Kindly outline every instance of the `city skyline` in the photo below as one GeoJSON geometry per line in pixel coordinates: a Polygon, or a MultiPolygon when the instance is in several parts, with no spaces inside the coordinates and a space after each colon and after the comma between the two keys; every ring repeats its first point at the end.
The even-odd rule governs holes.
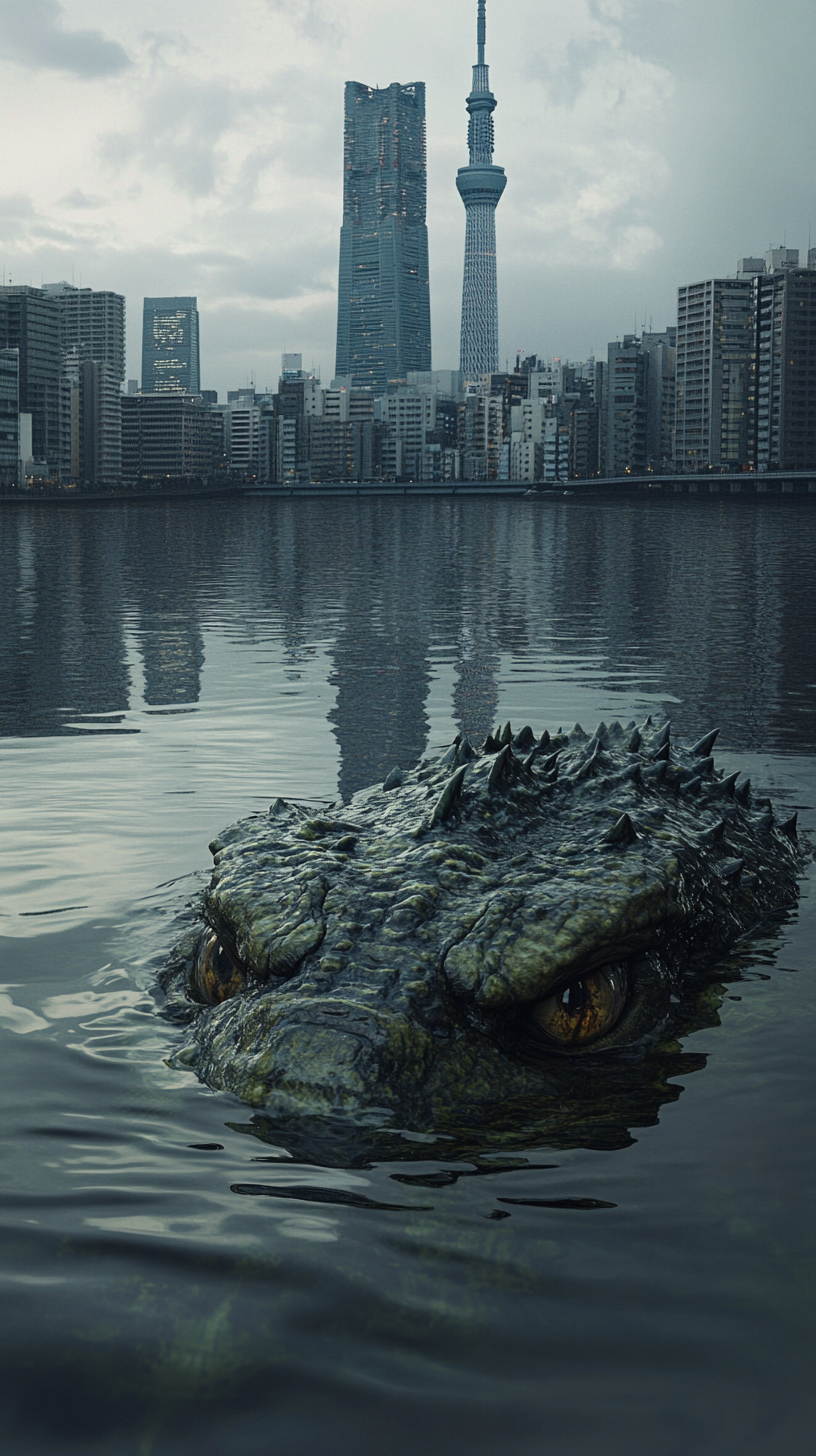
{"type": "MultiPolygon", "coordinates": [[[[16,132],[0,202],[0,264],[16,283],[61,279],[126,293],[133,322],[145,296],[195,293],[208,320],[206,386],[223,391],[252,376],[261,387],[274,382],[279,353],[295,347],[329,379],[333,371],[343,82],[356,73],[384,86],[396,75],[424,77],[428,101],[429,201],[434,368],[456,366],[464,221],[453,178],[464,161],[459,58],[472,37],[473,0],[452,0],[442,13],[419,0],[409,16],[388,17],[366,0],[352,10],[321,0],[294,16],[278,4],[239,0],[236,23],[225,36],[216,5],[178,0],[170,32],[157,0],[145,0],[137,14],[85,0],[47,7],[8,0],[0,17],[3,51],[0,74],[10,111],[29,118],[16,132]]],[[[699,0],[641,5],[602,2],[562,9],[524,3],[491,27],[491,60],[502,76],[502,158],[512,162],[513,183],[499,213],[501,363],[521,349],[581,358],[622,332],[673,316],[678,283],[731,272],[740,251],[788,241],[806,251],[811,210],[801,179],[816,127],[803,72],[816,24],[812,8],[795,0],[771,31],[759,22],[765,11],[723,0],[714,13],[699,0]]],[[[127,374],[139,375],[139,330],[131,328],[127,374]]]]}

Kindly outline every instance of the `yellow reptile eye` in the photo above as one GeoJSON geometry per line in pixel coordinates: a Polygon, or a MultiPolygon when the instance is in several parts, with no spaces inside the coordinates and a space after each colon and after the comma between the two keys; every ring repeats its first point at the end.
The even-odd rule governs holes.
{"type": "Polygon", "coordinates": [[[628,976],[625,964],[615,962],[571,982],[551,996],[535,1004],[531,1009],[530,1014],[537,1028],[552,1041],[562,1046],[581,1046],[596,1040],[610,1032],[620,1019],[626,1003],[628,991],[628,976]]]}
{"type": "Polygon", "coordinates": [[[195,985],[202,998],[210,1004],[217,1005],[235,996],[245,985],[245,976],[242,968],[234,954],[214,933],[206,943],[196,966],[195,985]]]}

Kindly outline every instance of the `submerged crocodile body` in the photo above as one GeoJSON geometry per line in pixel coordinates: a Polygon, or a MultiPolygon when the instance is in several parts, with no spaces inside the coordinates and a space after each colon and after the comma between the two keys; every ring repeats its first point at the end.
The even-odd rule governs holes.
{"type": "Polygon", "coordinates": [[[199,922],[176,949],[163,975],[169,1014],[188,1022],[188,1041],[174,1060],[207,1082],[278,1118],[317,1117],[418,1129],[470,1128],[481,1134],[548,1122],[564,1141],[604,1142],[603,1123],[654,1121],[660,1102],[678,1094],[666,1081],[677,1069],[677,1034],[713,1020],[711,968],[733,947],[760,932],[795,904],[800,863],[795,816],[783,823],[736,773],[724,778],[711,756],[716,732],[685,749],[649,720],[642,727],[601,724],[591,738],[579,728],[537,739],[528,727],[514,736],[508,723],[477,750],[462,738],[446,753],[322,813],[283,801],[227,830],[211,845],[215,866],[199,922]],[[638,1086],[643,1107],[610,1113],[610,1103],[638,1086]],[[576,1134],[582,1116],[596,1132],[576,1134]]]}

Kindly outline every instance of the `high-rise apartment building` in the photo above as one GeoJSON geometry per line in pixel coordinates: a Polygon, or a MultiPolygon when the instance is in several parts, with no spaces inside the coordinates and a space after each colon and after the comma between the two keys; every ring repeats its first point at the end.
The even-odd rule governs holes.
{"type": "Polygon", "coordinates": [[[647,467],[660,471],[672,468],[675,421],[676,366],[676,327],[670,326],[662,333],[642,333],[641,341],[646,357],[646,371],[647,410],[645,443],[647,467]]]}
{"type": "Polygon", "coordinates": [[[60,382],[61,354],[59,310],[56,300],[40,289],[27,286],[7,285],[0,288],[0,348],[18,349],[19,358],[19,408],[21,413],[30,413],[32,424],[32,458],[52,473],[58,472],[60,459],[60,382]]]}
{"type": "Polygon", "coordinates": [[[343,215],[340,246],[336,376],[350,378],[354,387],[368,387],[381,396],[391,384],[405,382],[409,371],[431,369],[431,340],[428,246],[426,219],[426,144],[424,83],[394,84],[380,90],[349,81],[345,88],[344,176],[343,215]]]}
{"type": "Polygon", "coordinates": [[[55,298],[59,309],[61,346],[64,356],[74,351],[107,367],[120,382],[125,378],[125,297],[116,293],[76,287],[64,281],[43,286],[43,292],[55,298]]]}
{"type": "MultiPolygon", "coordinates": [[[[692,472],[702,468],[739,470],[748,465],[752,446],[755,338],[754,281],[751,270],[732,278],[715,278],[679,288],[676,356],[675,431],[674,461],[677,469],[692,472]]],[[[749,265],[757,261],[747,258],[744,263],[749,265]]]]}
{"type": "Polygon", "coordinates": [[[796,267],[798,252],[794,264],[786,262],[755,278],[756,302],[756,425],[752,462],[759,471],[816,469],[816,269],[796,267]]]}
{"type": "Polygon", "coordinates": [[[622,342],[609,343],[605,383],[605,408],[606,418],[604,474],[613,479],[628,473],[641,474],[646,464],[647,387],[647,359],[640,340],[634,335],[625,335],[622,342]]]}
{"type": "Polygon", "coordinates": [[[675,388],[675,349],[676,329],[672,326],[661,333],[645,331],[641,336],[625,335],[622,342],[609,343],[606,367],[593,383],[593,394],[597,400],[603,394],[600,440],[603,473],[609,477],[643,473],[649,469],[663,469],[671,459],[675,388]]]}
{"type": "Polygon", "coordinates": [[[460,478],[469,481],[494,480],[498,478],[500,459],[504,442],[503,416],[504,412],[504,397],[471,392],[466,396],[458,414],[457,446],[460,458],[460,478]]]}
{"type": "Polygon", "coordinates": [[[43,292],[55,300],[59,314],[61,361],[60,398],[60,450],[59,471],[61,480],[96,485],[114,485],[121,477],[121,419],[120,388],[125,372],[125,297],[114,292],[79,288],[64,281],[43,286],[43,292]]]}
{"type": "Polygon", "coordinates": [[[458,170],[456,185],[466,209],[466,230],[460,355],[460,367],[466,380],[477,381],[487,374],[497,373],[499,368],[495,212],[507,181],[504,169],[493,164],[494,138],[493,112],[497,102],[489,88],[489,67],[485,64],[486,0],[478,0],[477,63],[473,68],[472,90],[467,99],[469,164],[458,170]]]}
{"type": "Polygon", "coordinates": [[[141,386],[143,394],[164,393],[198,394],[200,390],[199,337],[199,318],[196,297],[144,298],[142,348],[142,371],[141,386]]]}
{"type": "Polygon", "coordinates": [[[63,412],[63,432],[60,476],[63,481],[69,480],[86,485],[107,487],[119,485],[122,475],[122,403],[121,382],[114,369],[107,364],[88,357],[82,348],[73,347],[64,357],[61,385],[63,412]]]}

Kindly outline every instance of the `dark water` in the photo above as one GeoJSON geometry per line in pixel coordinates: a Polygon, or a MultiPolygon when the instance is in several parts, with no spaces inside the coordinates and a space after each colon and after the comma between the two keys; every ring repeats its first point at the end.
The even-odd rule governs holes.
{"type": "Polygon", "coordinates": [[[591,501],[555,500],[186,503],[77,509],[4,508],[0,517],[2,847],[0,1074],[2,1078],[0,1420],[4,1451],[35,1456],[281,1456],[470,1453],[476,1456],[813,1456],[815,912],[806,885],[798,919],[757,950],[743,980],[725,986],[720,1023],[685,1039],[698,1067],[652,1127],[633,1127],[631,1146],[613,1151],[525,1149],[527,1164],[484,1172],[446,1159],[444,1143],[404,1138],[404,1161],[336,1168],[305,1157],[292,1128],[253,1137],[249,1110],[164,1065],[179,1036],[157,1013],[152,978],[173,938],[175,917],[206,880],[208,840],[225,824],[282,796],[344,796],[464,731],[476,737],[499,719],[541,728],[660,713],[687,735],[722,726],[721,756],[816,824],[816,511],[808,500],[591,501]],[[317,1199],[236,1196],[233,1184],[313,1190],[317,1199]]]}

